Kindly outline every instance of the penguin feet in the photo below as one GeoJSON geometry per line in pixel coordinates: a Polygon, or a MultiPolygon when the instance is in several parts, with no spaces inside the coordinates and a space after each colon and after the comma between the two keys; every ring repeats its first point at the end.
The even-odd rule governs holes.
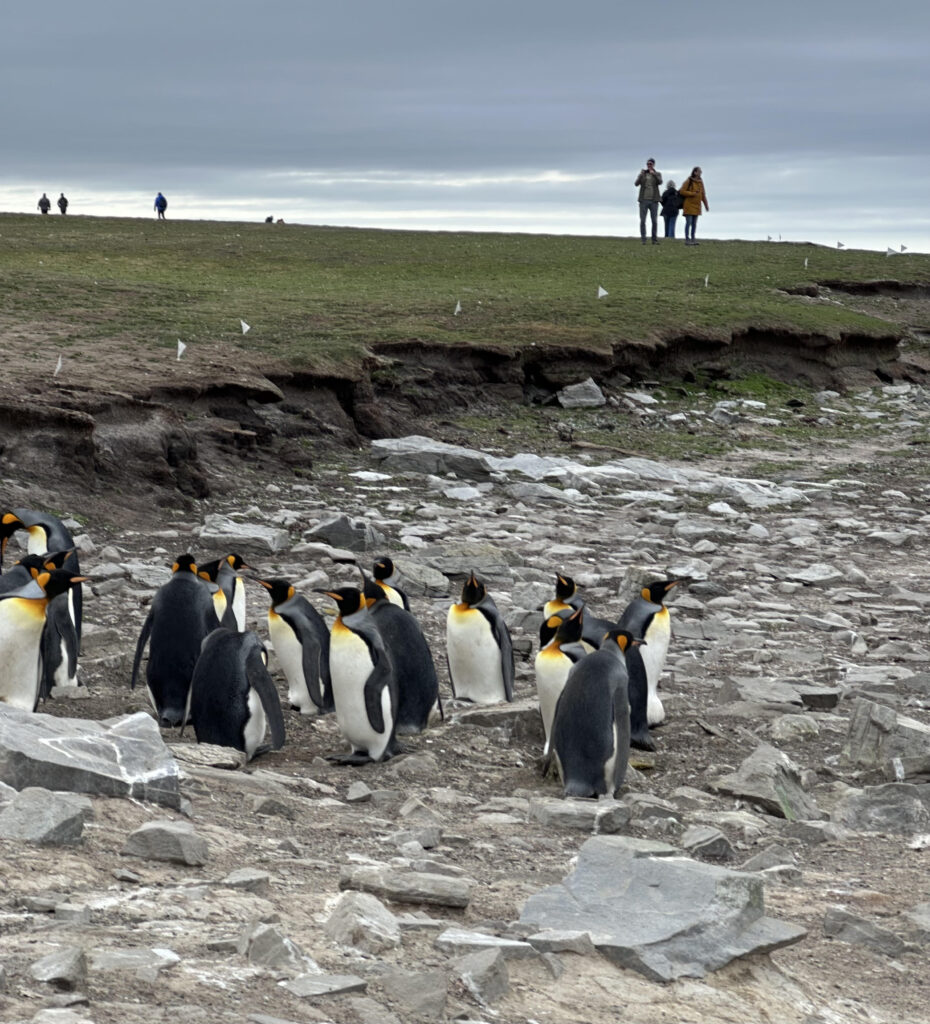
{"type": "Polygon", "coordinates": [[[542,778],[546,780],[559,781],[559,770],[552,752],[547,752],[537,758],[535,763],[537,770],[542,778]]]}
{"type": "Polygon", "coordinates": [[[325,759],[330,762],[339,765],[359,765],[373,763],[373,758],[365,751],[353,751],[349,754],[327,755],[325,759]]]}
{"type": "Polygon", "coordinates": [[[630,742],[631,747],[641,750],[653,752],[657,750],[655,742],[649,733],[648,729],[636,734],[631,735],[630,742]]]}

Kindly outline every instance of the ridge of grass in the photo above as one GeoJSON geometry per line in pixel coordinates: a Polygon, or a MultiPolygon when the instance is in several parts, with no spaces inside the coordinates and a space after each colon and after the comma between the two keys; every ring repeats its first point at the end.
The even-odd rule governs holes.
{"type": "Polygon", "coordinates": [[[807,299],[785,292],[820,280],[864,281],[889,278],[930,283],[930,256],[910,254],[895,257],[859,250],[833,250],[808,244],[704,241],[700,248],[686,248],[678,239],[653,248],[631,238],[384,230],[242,223],[12,215],[0,215],[0,328],[30,323],[38,330],[52,326],[61,345],[77,348],[106,336],[174,348],[177,339],[228,340],[246,350],[257,344],[290,368],[322,373],[358,366],[371,346],[391,344],[471,344],[515,348],[533,343],[608,352],[615,346],[685,335],[720,339],[747,330],[811,334],[837,338],[846,333],[875,337],[906,333],[903,323],[858,312],[841,297],[807,299]],[[254,327],[249,336],[239,334],[240,316],[254,327]],[[598,300],[599,285],[609,294],[598,300]]]}

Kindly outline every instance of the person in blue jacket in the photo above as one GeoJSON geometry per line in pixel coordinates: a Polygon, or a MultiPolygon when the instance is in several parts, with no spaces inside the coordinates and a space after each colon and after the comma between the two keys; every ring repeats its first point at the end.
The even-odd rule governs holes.
{"type": "Polygon", "coordinates": [[[154,208],[157,213],[158,219],[165,219],[165,211],[167,207],[167,200],[159,191],[154,202],[154,208]]]}

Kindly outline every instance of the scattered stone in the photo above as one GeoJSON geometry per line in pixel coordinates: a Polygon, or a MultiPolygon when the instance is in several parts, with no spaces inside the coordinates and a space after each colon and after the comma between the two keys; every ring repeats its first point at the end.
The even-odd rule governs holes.
{"type": "Polygon", "coordinates": [[[168,748],[177,761],[182,765],[200,766],[228,770],[236,770],[242,768],[248,762],[248,758],[244,751],[240,751],[230,747],[224,747],[212,744],[174,743],[168,743],[168,748]]]}
{"type": "Polygon", "coordinates": [[[343,945],[352,946],[369,953],[376,954],[401,945],[401,930],[396,916],[370,893],[348,891],[343,893],[324,926],[324,932],[332,940],[343,945]]]}
{"type": "Polygon", "coordinates": [[[487,949],[499,949],[506,959],[524,959],[536,956],[536,949],[528,942],[454,928],[450,928],[441,933],[436,939],[434,945],[439,949],[449,954],[460,955],[487,949]]]}
{"type": "Polygon", "coordinates": [[[907,950],[909,944],[889,930],[868,921],[841,908],[830,908],[826,913],[823,924],[823,931],[826,936],[855,945],[863,945],[885,955],[897,957],[907,950]]]}
{"type": "Polygon", "coordinates": [[[379,978],[379,983],[389,1000],[398,1004],[416,1018],[437,1019],[443,1016],[447,999],[448,979],[445,971],[440,970],[414,971],[390,970],[379,978]]]}
{"type": "Polygon", "coordinates": [[[560,405],[565,409],[584,408],[593,408],[600,407],[606,404],[606,399],[602,391],[591,377],[581,382],[565,386],[556,393],[560,405]]]}
{"type": "Polygon", "coordinates": [[[226,551],[255,552],[265,554],[278,552],[288,547],[290,540],[288,533],[283,529],[255,524],[246,524],[218,514],[207,514],[204,519],[204,524],[199,533],[201,546],[226,551]]]}
{"type": "Polygon", "coordinates": [[[908,783],[889,783],[885,785],[848,790],[841,795],[831,815],[832,820],[854,830],[913,834],[927,829],[930,824],[930,813],[922,800],[919,787],[908,783]]]}
{"type": "Polygon", "coordinates": [[[180,962],[180,957],[170,949],[160,948],[110,948],[93,950],[88,953],[90,971],[130,971],[141,980],[154,981],[160,972],[169,968],[180,962]]]}
{"type": "Polygon", "coordinates": [[[372,791],[364,782],[356,781],[349,786],[346,797],[346,803],[359,803],[370,802],[372,797],[372,791]]]}
{"type": "Polygon", "coordinates": [[[708,826],[697,825],[687,828],[681,839],[682,848],[692,855],[717,860],[729,860],[734,854],[734,850],[726,835],[718,829],[708,826]]]}
{"type": "Polygon", "coordinates": [[[87,964],[84,950],[80,947],[66,947],[44,957],[32,964],[30,968],[30,974],[34,980],[50,984],[64,990],[73,991],[85,981],[87,969],[87,964]]]}
{"type": "Polygon", "coordinates": [[[196,833],[192,825],[186,822],[163,819],[145,823],[131,834],[121,852],[125,856],[133,856],[148,860],[165,861],[193,866],[201,866],[207,862],[208,848],[206,841],[196,833]]]}
{"type": "Polygon", "coordinates": [[[19,788],[32,787],[115,797],[128,797],[179,808],[180,797],[177,765],[163,742],[158,726],[150,715],[141,713],[100,721],[89,721],[28,712],[0,705],[0,780],[19,788]]]}
{"type": "Polygon", "coordinates": [[[534,798],[529,801],[529,817],[545,826],[553,826],[607,834],[618,832],[630,822],[631,814],[630,807],[619,801],[603,801],[545,798],[534,798]]]}
{"type": "Polygon", "coordinates": [[[364,992],[368,986],[366,981],[354,975],[333,975],[321,973],[309,973],[299,975],[292,979],[279,982],[279,985],[298,997],[310,999],[328,996],[332,996],[355,992],[364,992]]]}
{"type": "Polygon", "coordinates": [[[240,936],[237,945],[238,951],[246,956],[251,963],[278,969],[284,968],[300,970],[306,969],[308,965],[307,959],[297,945],[289,939],[274,925],[261,923],[247,926],[240,936]]]}
{"type": "Polygon", "coordinates": [[[911,926],[911,937],[914,941],[924,945],[930,942],[930,903],[920,903],[903,914],[911,926]]]}
{"type": "Polygon", "coordinates": [[[598,950],[617,965],[633,969],[655,981],[669,981],[681,977],[700,977],[745,954],[770,951],[800,940],[807,933],[800,927],[764,916],[762,883],[759,877],[680,858],[636,857],[620,837],[604,836],[587,840],[580,850],[574,872],[560,883],[529,897],[520,918],[521,923],[544,929],[589,931],[598,950]]]}
{"type": "Polygon", "coordinates": [[[509,974],[504,955],[500,949],[487,949],[458,958],[453,961],[453,967],[466,988],[482,1006],[490,1004],[505,996],[510,989],[509,974]]]}
{"type": "Polygon", "coordinates": [[[369,523],[340,514],[320,523],[308,532],[307,537],[313,541],[322,541],[328,544],[355,552],[366,551],[382,547],[386,542],[384,535],[369,523]]]}
{"type": "Polygon", "coordinates": [[[779,742],[792,742],[808,740],[817,737],[820,731],[816,722],[810,716],[786,714],[780,717],[772,723],[771,732],[772,738],[779,742]]]}
{"type": "Polygon", "coordinates": [[[85,821],[93,816],[93,805],[87,797],[66,793],[57,793],[36,787],[25,788],[0,810],[0,838],[21,840],[46,845],[72,845],[80,842],[85,821]]]}
{"type": "Polygon", "coordinates": [[[550,929],[530,935],[527,941],[537,950],[542,953],[560,953],[569,952],[581,955],[592,955],[597,953],[589,931],[561,931],[550,929]]]}
{"type": "Polygon", "coordinates": [[[267,872],[250,868],[241,868],[232,872],[222,880],[222,884],[234,888],[240,889],[264,896],[271,893],[271,875],[267,872]]]}
{"type": "Polygon", "coordinates": [[[713,791],[730,795],[753,802],[774,815],[792,820],[818,820],[825,817],[814,801],[802,788],[800,770],[784,753],[769,745],[763,744],[744,761],[736,773],[718,779],[709,784],[713,791]]]}
{"type": "Polygon", "coordinates": [[[910,717],[899,715],[892,709],[884,705],[860,698],[854,702],[847,736],[842,753],[844,761],[852,765],[872,768],[889,766],[888,776],[898,781],[917,776],[930,775],[930,727],[910,717]]]}
{"type": "Polygon", "coordinates": [[[396,902],[407,903],[416,903],[463,908],[468,905],[475,883],[468,879],[430,873],[396,870],[383,865],[364,865],[345,869],[340,878],[340,888],[359,890],[396,902]]]}

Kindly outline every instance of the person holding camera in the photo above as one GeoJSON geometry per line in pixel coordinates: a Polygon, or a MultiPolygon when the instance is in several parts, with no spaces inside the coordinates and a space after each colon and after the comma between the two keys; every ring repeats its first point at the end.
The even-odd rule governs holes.
{"type": "Polygon", "coordinates": [[[660,196],[659,187],[662,183],[662,174],[655,169],[655,161],[652,157],[646,161],[646,167],[640,171],[634,183],[639,189],[640,229],[642,244],[646,245],[646,220],[647,214],[651,216],[651,240],[654,245],[660,244],[657,237],[657,215],[660,196]]]}

